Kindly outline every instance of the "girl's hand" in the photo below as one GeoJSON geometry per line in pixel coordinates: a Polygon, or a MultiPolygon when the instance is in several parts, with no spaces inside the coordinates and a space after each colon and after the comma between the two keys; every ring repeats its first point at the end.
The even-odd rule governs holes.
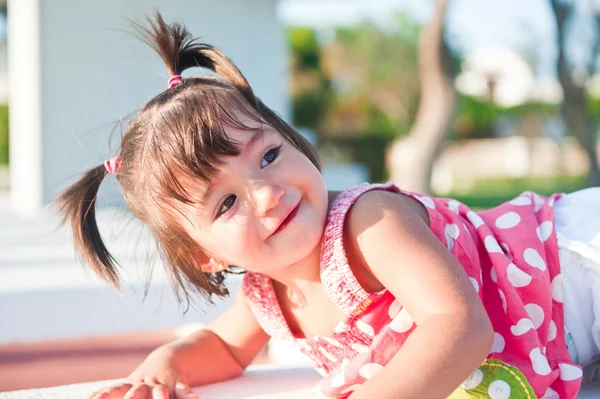
{"type": "Polygon", "coordinates": [[[167,399],[171,398],[182,399],[199,399],[192,392],[186,380],[185,375],[178,362],[176,350],[167,345],[159,348],[154,351],[144,360],[142,364],[135,369],[125,382],[98,390],[89,395],[87,399],[167,399]]]}
{"type": "Polygon", "coordinates": [[[260,327],[247,303],[241,286],[233,306],[211,323],[207,329],[201,329],[162,346],[152,352],[123,383],[93,392],[87,399],[198,399],[192,392],[188,386],[200,386],[230,379],[239,376],[268,342],[269,337],[260,327]]]}

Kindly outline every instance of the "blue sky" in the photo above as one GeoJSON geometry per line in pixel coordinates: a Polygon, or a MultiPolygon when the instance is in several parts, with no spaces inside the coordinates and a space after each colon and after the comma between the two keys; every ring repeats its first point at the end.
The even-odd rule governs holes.
{"type": "MultiPolygon", "coordinates": [[[[452,43],[466,53],[488,47],[509,47],[521,52],[528,52],[539,60],[536,73],[541,76],[554,75],[555,41],[555,27],[548,0],[449,0],[447,25],[452,43]]],[[[317,27],[326,27],[334,25],[355,23],[365,19],[383,21],[395,10],[403,10],[409,12],[419,21],[425,21],[431,14],[432,0],[281,0],[279,7],[279,14],[285,23],[307,24],[317,27]]],[[[598,4],[598,0],[575,0],[582,6],[598,4]]],[[[577,56],[578,48],[576,43],[572,50],[577,56]]]]}

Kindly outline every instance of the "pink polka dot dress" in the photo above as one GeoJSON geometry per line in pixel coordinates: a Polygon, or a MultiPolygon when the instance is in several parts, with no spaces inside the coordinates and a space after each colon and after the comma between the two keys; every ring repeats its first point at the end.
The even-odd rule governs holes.
{"type": "Polygon", "coordinates": [[[544,198],[528,191],[513,200],[490,210],[475,212],[456,200],[434,198],[404,191],[392,184],[364,184],[341,194],[332,205],[325,230],[321,255],[321,278],[329,297],[348,317],[331,332],[325,335],[307,338],[294,337],[284,317],[269,278],[260,274],[248,273],[244,279],[243,288],[253,312],[264,330],[273,337],[291,340],[314,362],[316,368],[324,377],[318,388],[324,397],[345,398],[380,371],[398,351],[416,326],[411,317],[390,292],[368,293],[359,285],[348,264],[343,246],[343,225],[347,212],[360,195],[370,190],[385,190],[405,194],[418,200],[428,209],[432,231],[462,265],[486,308],[494,328],[494,342],[487,359],[453,394],[451,398],[489,398],[494,399],[523,398],[566,399],[575,398],[579,390],[582,374],[579,366],[574,365],[565,344],[560,267],[554,225],[553,205],[558,195],[544,198]]]}

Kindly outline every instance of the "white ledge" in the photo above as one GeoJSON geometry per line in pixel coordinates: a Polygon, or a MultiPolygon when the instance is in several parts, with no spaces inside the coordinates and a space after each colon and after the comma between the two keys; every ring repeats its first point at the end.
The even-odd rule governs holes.
{"type": "MultiPolygon", "coordinates": [[[[286,399],[304,399],[317,396],[315,387],[321,377],[311,368],[293,368],[266,366],[253,366],[247,370],[245,374],[239,378],[192,389],[201,399],[270,399],[281,398],[284,394],[286,399]]],[[[70,385],[39,389],[24,390],[0,393],[0,399],[79,399],[87,397],[92,391],[118,381],[104,381],[70,385]]]]}
{"type": "MultiPolygon", "coordinates": [[[[251,366],[242,377],[193,389],[194,393],[202,399],[277,399],[284,397],[288,399],[306,399],[318,397],[316,387],[321,378],[312,368],[296,367],[285,367],[269,365],[251,366]]],[[[15,391],[0,393],[0,399],[79,399],[87,397],[92,391],[119,381],[103,381],[46,388],[15,391]]],[[[577,399],[596,399],[600,397],[600,386],[584,385],[577,399]]]]}

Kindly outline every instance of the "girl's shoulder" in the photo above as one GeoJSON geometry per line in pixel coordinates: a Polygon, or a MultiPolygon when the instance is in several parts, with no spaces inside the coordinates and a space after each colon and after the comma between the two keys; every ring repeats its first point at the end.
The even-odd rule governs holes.
{"type": "Polygon", "coordinates": [[[420,217],[428,223],[428,212],[418,200],[392,183],[380,184],[369,184],[365,183],[340,193],[332,203],[324,234],[321,255],[321,279],[331,299],[348,315],[369,299],[371,294],[381,291],[384,287],[365,266],[356,244],[361,231],[368,229],[372,232],[377,229],[375,234],[383,240],[387,238],[381,230],[390,231],[390,229],[381,229],[381,222],[385,222],[386,227],[397,220],[415,224],[420,217]],[[392,216],[391,219],[384,216],[392,216]]]}
{"type": "Polygon", "coordinates": [[[428,217],[425,208],[429,208],[435,199],[424,195],[403,190],[392,182],[386,183],[364,183],[350,188],[342,192],[330,193],[330,205],[326,230],[333,232],[342,228],[349,214],[359,213],[374,211],[386,200],[397,201],[399,205],[406,204],[409,212],[416,209],[419,214],[423,214],[425,219],[428,217]]]}

